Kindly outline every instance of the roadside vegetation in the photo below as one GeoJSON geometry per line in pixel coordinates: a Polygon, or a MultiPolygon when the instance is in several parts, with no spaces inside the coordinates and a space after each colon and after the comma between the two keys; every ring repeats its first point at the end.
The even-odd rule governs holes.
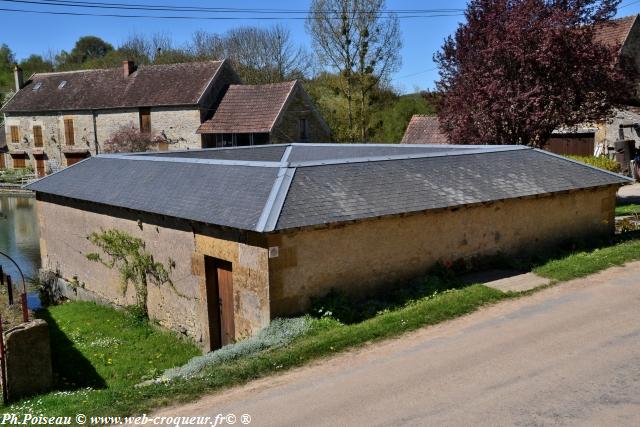
{"type": "Polygon", "coordinates": [[[615,211],[615,215],[617,216],[640,215],[640,205],[638,204],[626,204],[624,205],[620,205],[616,207],[615,211]]]}
{"type": "MultiPolygon", "coordinates": [[[[70,302],[41,311],[39,315],[51,325],[56,389],[51,393],[16,403],[5,409],[9,412],[60,415],[85,414],[119,416],[149,411],[160,406],[182,402],[210,392],[302,365],[310,361],[457,317],[471,312],[482,306],[520,295],[501,292],[478,284],[468,285],[459,278],[461,274],[479,267],[476,263],[442,263],[423,279],[404,284],[395,291],[366,301],[354,301],[336,292],[314,301],[311,315],[289,321],[280,321],[258,339],[239,343],[203,358],[195,346],[171,333],[161,331],[147,321],[137,319],[124,311],[118,311],[90,303],[70,302]]],[[[640,235],[628,233],[607,244],[573,247],[538,259],[532,258],[516,260],[498,258],[487,261],[493,267],[531,269],[538,274],[558,282],[585,276],[607,268],[640,258],[640,235]]]]}
{"type": "Polygon", "coordinates": [[[601,156],[582,156],[568,155],[567,157],[571,159],[596,167],[613,172],[618,173],[621,171],[621,165],[616,161],[607,157],[601,156]]]}

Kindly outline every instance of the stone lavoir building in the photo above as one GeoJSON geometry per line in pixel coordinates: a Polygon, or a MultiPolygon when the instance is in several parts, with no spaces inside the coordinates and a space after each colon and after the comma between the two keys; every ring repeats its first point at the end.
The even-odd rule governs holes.
{"type": "Polygon", "coordinates": [[[36,192],[43,265],[96,299],[123,305],[135,302],[135,294],[121,295],[118,273],[85,257],[98,249],[86,238],[94,231],[116,229],[143,239],[156,261],[173,264],[171,277],[175,288],[149,285],[149,315],[163,325],[192,337],[208,350],[256,333],[274,318],[301,313],[309,307],[310,297],[324,295],[333,287],[361,297],[421,275],[438,261],[538,249],[564,240],[613,232],[616,190],[630,179],[545,152],[520,146],[490,146],[289,144],[158,153],[105,155],[93,157],[27,186],[36,192]]]}
{"type": "Polygon", "coordinates": [[[227,61],[211,61],[137,67],[132,61],[124,61],[122,68],[33,74],[25,83],[20,68],[15,69],[16,93],[3,107],[8,153],[0,156],[8,168],[34,167],[39,177],[101,152],[105,141],[125,125],[159,136],[162,141],[157,148],[162,151],[171,150],[198,149],[204,147],[255,145],[283,142],[331,141],[331,132],[300,84],[294,81],[270,85],[241,85],[238,77],[227,61]]]}

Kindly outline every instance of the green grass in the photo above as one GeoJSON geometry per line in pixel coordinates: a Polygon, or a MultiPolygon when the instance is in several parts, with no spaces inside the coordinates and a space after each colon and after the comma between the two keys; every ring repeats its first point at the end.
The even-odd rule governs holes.
{"type": "MultiPolygon", "coordinates": [[[[204,394],[259,378],[374,341],[397,336],[424,326],[434,324],[472,312],[482,306],[515,296],[479,285],[474,285],[411,299],[403,304],[395,304],[371,318],[350,324],[343,324],[331,318],[313,319],[309,331],[285,347],[260,353],[206,369],[202,377],[145,387],[133,386],[166,368],[182,364],[197,352],[193,346],[143,323],[138,323],[123,313],[86,303],[69,303],[49,309],[44,317],[53,324],[52,335],[55,369],[60,375],[58,383],[63,392],[54,392],[12,405],[6,411],[19,413],[30,412],[51,415],[72,415],[78,413],[113,416],[146,413],[160,406],[188,401],[204,394]],[[90,344],[106,337],[122,341],[116,348],[96,349],[90,344]]],[[[592,250],[565,255],[553,260],[540,263],[534,270],[538,274],[560,281],[581,277],[630,260],[640,259],[640,238],[592,250]]]]}
{"type": "Polygon", "coordinates": [[[640,259],[640,239],[636,239],[620,243],[612,246],[574,253],[559,259],[549,261],[544,264],[533,269],[536,274],[558,281],[564,281],[586,276],[613,266],[618,266],[623,264],[628,261],[640,259]]]}
{"type": "Polygon", "coordinates": [[[615,208],[615,215],[618,216],[624,216],[629,215],[640,214],[640,205],[636,204],[628,204],[624,205],[620,205],[615,208]]]}

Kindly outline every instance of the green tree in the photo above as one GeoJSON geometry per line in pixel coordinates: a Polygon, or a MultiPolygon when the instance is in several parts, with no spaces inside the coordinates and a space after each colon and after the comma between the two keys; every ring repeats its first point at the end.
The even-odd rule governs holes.
{"type": "Polygon", "coordinates": [[[47,60],[40,55],[32,54],[28,58],[18,63],[23,70],[25,76],[29,76],[34,73],[50,72],[54,70],[54,64],[49,60],[47,60]]]}
{"type": "Polygon", "coordinates": [[[113,46],[100,38],[95,36],[83,36],[77,40],[74,47],[70,52],[61,51],[56,60],[59,69],[75,69],[90,61],[98,59],[103,57],[113,50],[113,46]]]}
{"type": "Polygon", "coordinates": [[[385,85],[391,74],[399,68],[401,62],[400,51],[402,44],[398,17],[394,14],[386,11],[385,0],[313,0],[305,27],[311,36],[314,47],[322,64],[342,76],[340,88],[346,99],[348,124],[351,134],[349,140],[353,141],[357,139],[365,140],[370,137],[370,123],[371,91],[385,85]]]}

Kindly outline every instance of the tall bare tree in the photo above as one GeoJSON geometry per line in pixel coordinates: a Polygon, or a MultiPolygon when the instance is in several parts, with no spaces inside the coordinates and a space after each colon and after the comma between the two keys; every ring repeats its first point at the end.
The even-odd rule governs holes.
{"type": "Polygon", "coordinates": [[[356,136],[364,140],[368,135],[368,96],[372,88],[389,79],[391,73],[397,70],[401,64],[400,51],[402,44],[398,18],[395,14],[386,11],[385,0],[312,0],[306,24],[306,28],[312,38],[315,49],[318,53],[322,64],[340,74],[343,79],[342,91],[347,101],[349,127],[352,133],[351,140],[355,140],[356,136]],[[356,130],[354,104],[359,99],[358,125],[356,130]]]}

